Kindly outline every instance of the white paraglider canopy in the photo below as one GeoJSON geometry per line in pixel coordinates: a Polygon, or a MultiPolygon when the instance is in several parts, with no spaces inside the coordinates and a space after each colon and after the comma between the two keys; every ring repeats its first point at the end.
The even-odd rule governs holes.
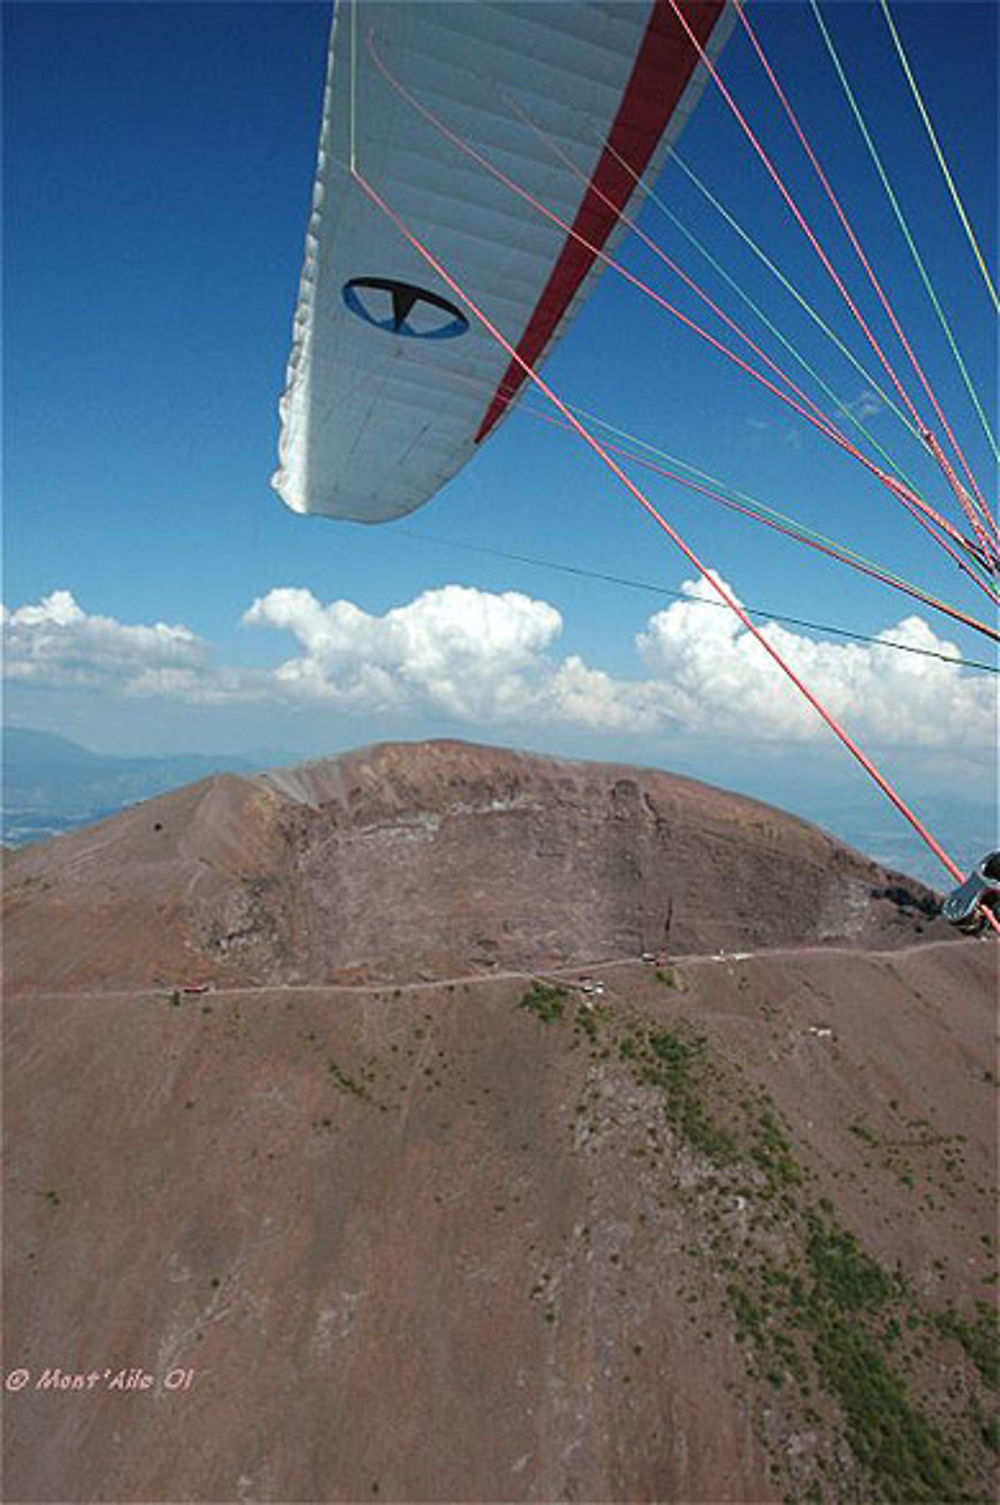
{"type": "MultiPolygon", "coordinates": [[[[704,83],[704,72],[669,3],[632,3],[463,4],[340,0],[334,12],[316,182],[281,417],[280,462],[273,486],[292,510],[372,523],[404,515],[428,500],[472,455],[515,400],[525,375],[349,176],[353,161],[529,364],[536,366],[575,315],[601,268],[595,252],[622,234],[618,214],[635,195],[636,175],[653,174],[690,113],[704,83]],[[485,170],[414,107],[431,109],[465,145],[486,156],[575,231],[568,235],[485,170]],[[572,160],[573,168],[543,144],[547,140],[572,160]]],[[[692,0],[684,14],[710,52],[719,50],[728,24],[723,0],[692,0]]]]}

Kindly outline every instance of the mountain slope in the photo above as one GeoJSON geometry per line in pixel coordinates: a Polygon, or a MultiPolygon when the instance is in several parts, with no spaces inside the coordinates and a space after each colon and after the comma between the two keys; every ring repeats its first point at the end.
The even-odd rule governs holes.
{"type": "Polygon", "coordinates": [[[10,863],[6,888],[8,965],[12,986],[36,987],[150,984],[191,974],[232,982],[324,982],[355,974],[408,980],[481,970],[578,964],[668,948],[675,953],[818,942],[900,944],[923,932],[947,936],[929,892],[860,856],[812,826],[760,803],[665,773],[613,765],[577,763],[452,742],[383,745],[298,768],[244,778],[223,775],[136,807],[101,825],[19,853],[10,863]]]}
{"type": "Polygon", "coordinates": [[[995,945],[957,936],[929,916],[932,896],[780,811],[666,774],[442,743],[376,747],[296,770],[207,780],[11,858],[6,876],[5,1499],[15,1502],[663,1500],[693,1502],[993,1499],[997,1494],[996,1192],[995,945]],[[176,984],[199,976],[216,985],[194,997],[176,984]],[[586,990],[577,970],[585,959],[601,991],[586,990]],[[662,947],[669,955],[643,967],[637,953],[662,947]]]}
{"type": "Polygon", "coordinates": [[[231,991],[172,1003],[170,995],[25,995],[8,1005],[8,1122],[6,1366],[28,1378],[5,1402],[8,1501],[747,1501],[995,1499],[996,1353],[987,1310],[995,1276],[995,1081],[990,1043],[995,950],[972,941],[884,954],[842,950],[679,963],[665,971],[628,963],[602,969],[606,991],[592,1011],[581,994],[532,987],[529,978],[382,988],[231,991]]]}

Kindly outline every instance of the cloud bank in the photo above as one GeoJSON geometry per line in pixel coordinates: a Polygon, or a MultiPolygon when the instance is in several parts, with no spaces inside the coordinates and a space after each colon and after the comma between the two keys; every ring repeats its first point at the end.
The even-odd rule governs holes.
{"type": "MultiPolygon", "coordinates": [[[[516,592],[492,593],[456,584],[426,591],[407,603],[373,615],[347,599],[323,603],[305,588],[275,588],[253,602],[241,620],[249,627],[291,634],[298,650],[276,669],[235,669],[214,663],[210,646],[186,626],[127,624],[85,612],[64,589],[3,616],[6,674],[11,680],[58,689],[76,687],[204,705],[254,702],[372,716],[387,712],[502,729],[504,725],[575,728],[596,731],[717,735],[749,741],[809,742],[830,736],[817,715],[733,614],[714,605],[715,593],[701,580],[684,584],[683,598],[653,615],[635,641],[637,676],[624,680],[558,649],[564,621],[555,606],[516,592]]],[[[860,740],[920,747],[993,746],[997,713],[996,679],[961,668],[956,647],[938,638],[923,619],[910,615],[868,644],[821,642],[771,622],[761,630],[832,713],[860,740]],[[943,658],[898,652],[889,641],[929,650],[943,658]]]]}
{"type": "Polygon", "coordinates": [[[68,590],[56,590],[37,604],[24,606],[12,612],[0,607],[4,638],[4,670],[7,678],[59,687],[128,687],[148,675],[183,676],[194,672],[205,659],[206,645],[186,627],[164,625],[125,625],[109,617],[85,614],[68,590]]]}
{"type": "Polygon", "coordinates": [[[323,606],[308,590],[279,589],[256,601],[243,618],[247,625],[277,627],[293,633],[303,652],[275,670],[275,680],[293,694],[369,712],[394,708],[431,709],[459,721],[483,725],[516,721],[567,722],[583,726],[653,726],[658,718],[644,707],[645,687],[615,680],[573,655],[560,660],[551,651],[564,626],[559,612],[549,604],[514,592],[494,594],[456,584],[422,593],[411,602],[374,617],[346,600],[323,606]]]}
{"type": "Polygon", "coordinates": [[[36,604],[10,611],[0,605],[3,634],[5,678],[17,684],[57,690],[92,690],[128,696],[211,703],[260,698],[269,692],[264,673],[209,666],[211,646],[185,625],[124,624],[108,616],[85,613],[68,590],[56,590],[36,604]]]}
{"type": "MultiPolygon", "coordinates": [[[[962,740],[966,745],[987,746],[996,742],[997,682],[990,674],[965,672],[955,661],[960,657],[955,645],[938,638],[922,618],[910,616],[879,633],[875,644],[820,642],[772,622],[764,625],[761,632],[827,709],[854,733],[874,741],[934,747],[962,740]],[[943,655],[944,659],[899,651],[892,643],[943,655]]],[[[816,712],[732,612],[703,604],[718,599],[704,580],[683,585],[685,599],[654,615],[636,641],[641,659],[659,686],[664,712],[672,712],[688,731],[733,733],[744,737],[811,741],[828,735],[816,712]]]]}

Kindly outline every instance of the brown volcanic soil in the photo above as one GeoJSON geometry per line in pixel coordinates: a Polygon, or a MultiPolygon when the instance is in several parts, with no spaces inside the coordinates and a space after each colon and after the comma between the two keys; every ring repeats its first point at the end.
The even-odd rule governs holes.
{"type": "Polygon", "coordinates": [[[985,1427],[994,1401],[978,1303],[995,1291],[995,946],[972,940],[877,954],[854,949],[679,960],[666,971],[628,962],[600,969],[607,990],[590,1013],[577,992],[522,1008],[528,977],[403,987],[234,990],[172,1002],[170,992],[19,995],[8,1006],[7,1370],[24,1369],[27,1387],[6,1397],[7,1501],[727,1501],[994,1498],[985,1427]],[[89,1390],[48,1388],[54,1368],[94,1379],[89,1390]],[[153,1377],[149,1390],[109,1388],[116,1374],[153,1377]],[[190,1388],[166,1389],[166,1376],[190,1369],[190,1388]]]}
{"type": "Polygon", "coordinates": [[[221,776],[144,803],[96,827],[25,849],[9,861],[5,891],[7,978],[10,989],[76,989],[212,978],[222,983],[329,983],[361,977],[407,981],[479,970],[580,964],[659,950],[747,949],[816,941],[888,946],[951,932],[941,921],[926,922],[934,900],[925,888],[879,867],[808,824],[760,803],[664,773],[610,765],[577,763],[452,742],[379,746],[304,767],[249,778],[221,776]]]}
{"type": "Polygon", "coordinates": [[[379,747],[283,774],[210,780],[11,859],[7,880],[6,1501],[741,1501],[995,1498],[997,1362],[986,1303],[996,1293],[995,945],[957,937],[926,917],[927,893],[774,809],[666,775],[446,744],[379,747]],[[561,993],[516,971],[570,965],[561,993]],[[572,979],[584,959],[607,990],[588,999],[572,979]],[[653,968],[625,958],[667,943],[672,961],[653,968]],[[212,993],[183,995],[176,982],[213,977],[212,993]]]}

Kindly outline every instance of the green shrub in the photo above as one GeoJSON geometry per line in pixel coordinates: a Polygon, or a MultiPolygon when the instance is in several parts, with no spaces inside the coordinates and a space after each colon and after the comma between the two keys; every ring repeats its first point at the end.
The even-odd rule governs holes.
{"type": "Polygon", "coordinates": [[[529,991],[522,996],[518,1006],[535,1014],[545,1024],[557,1021],[563,1016],[567,994],[565,989],[556,985],[548,984],[536,980],[529,991]]]}

